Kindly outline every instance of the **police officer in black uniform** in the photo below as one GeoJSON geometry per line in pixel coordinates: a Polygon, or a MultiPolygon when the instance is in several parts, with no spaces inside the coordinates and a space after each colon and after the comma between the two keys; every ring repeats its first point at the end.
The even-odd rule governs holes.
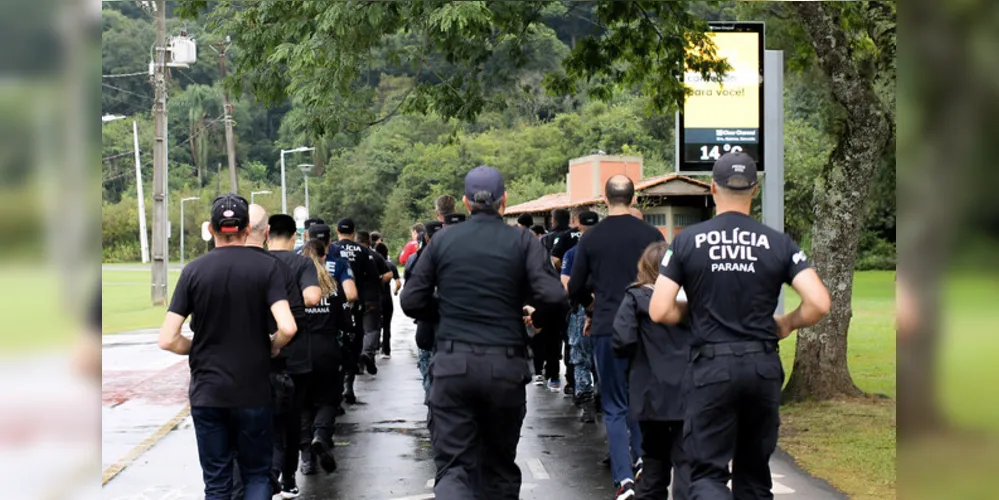
{"type": "Polygon", "coordinates": [[[687,228],[675,238],[662,261],[660,273],[650,305],[650,318],[663,324],[677,324],[688,310],[694,338],[685,383],[685,405],[684,449],[689,455],[691,466],[690,498],[698,500],[773,498],[769,460],[778,440],[779,406],[784,374],[778,352],[778,343],[796,329],[814,325],[830,311],[830,296],[802,250],[786,235],[764,225],[748,215],[757,186],[757,168],[754,160],[742,152],[725,154],[714,164],[712,190],[718,214],[710,220],[687,228]],[[789,283],[802,298],[800,307],[787,315],[773,316],[783,284],[789,283]],[[676,297],[683,286],[688,302],[678,302],[676,297]],[[732,493],[725,485],[732,479],[732,493]]]}
{"type": "Polygon", "coordinates": [[[502,176],[493,168],[481,166],[471,170],[466,177],[464,202],[472,215],[467,222],[449,227],[435,235],[432,243],[425,248],[401,297],[401,307],[409,317],[437,322],[436,349],[430,368],[432,381],[427,399],[431,417],[431,444],[437,469],[435,493],[440,499],[471,499],[516,500],[521,486],[521,472],[515,461],[522,423],[526,413],[526,389],[531,373],[526,357],[527,345],[525,322],[543,324],[566,313],[567,297],[547,260],[547,251],[529,232],[507,226],[501,218],[507,199],[502,176]],[[537,306],[532,317],[523,317],[527,301],[537,306]]]}

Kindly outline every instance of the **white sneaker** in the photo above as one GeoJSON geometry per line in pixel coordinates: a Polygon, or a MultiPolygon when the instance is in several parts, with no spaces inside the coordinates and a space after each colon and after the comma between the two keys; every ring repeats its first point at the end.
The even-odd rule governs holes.
{"type": "Polygon", "coordinates": [[[539,386],[545,386],[545,380],[543,376],[544,375],[536,375],[534,378],[534,385],[539,386]]]}

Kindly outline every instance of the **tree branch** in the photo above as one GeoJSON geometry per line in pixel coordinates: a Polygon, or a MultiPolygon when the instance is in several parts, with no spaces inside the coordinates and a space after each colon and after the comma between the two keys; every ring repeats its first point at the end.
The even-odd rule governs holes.
{"type": "Polygon", "coordinates": [[[866,85],[866,81],[861,78],[856,64],[849,52],[849,44],[844,33],[833,21],[822,2],[792,2],[791,5],[795,10],[811,40],[818,62],[830,79],[830,84],[834,97],[845,109],[852,123],[873,125],[872,121],[885,120],[885,110],[871,87],[866,85]]]}

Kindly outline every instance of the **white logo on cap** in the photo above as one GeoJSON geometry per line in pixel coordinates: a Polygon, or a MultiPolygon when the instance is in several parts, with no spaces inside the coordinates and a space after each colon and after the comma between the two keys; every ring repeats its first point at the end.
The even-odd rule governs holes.
{"type": "Polygon", "coordinates": [[[232,217],[234,216],[234,212],[231,210],[226,210],[223,212],[223,216],[229,218],[227,217],[232,217]]]}
{"type": "Polygon", "coordinates": [[[746,167],[745,165],[739,164],[734,164],[733,166],[732,164],[732,169],[738,173],[742,173],[745,171],[746,167]]]}

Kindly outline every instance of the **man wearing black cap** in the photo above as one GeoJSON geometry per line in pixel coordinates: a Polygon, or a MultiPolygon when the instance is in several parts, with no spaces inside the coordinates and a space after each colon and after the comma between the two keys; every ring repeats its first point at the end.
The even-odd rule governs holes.
{"type": "Polygon", "coordinates": [[[294,252],[300,254],[304,246],[304,243],[310,239],[309,229],[314,225],[321,224],[325,224],[324,220],[320,218],[308,218],[303,223],[304,231],[302,236],[303,244],[294,248],[294,252]]]}
{"type": "Polygon", "coordinates": [[[401,307],[409,317],[437,323],[436,348],[430,373],[432,380],[427,399],[431,421],[431,444],[437,468],[435,494],[442,499],[486,498],[503,500],[519,498],[521,471],[514,461],[526,408],[526,388],[531,372],[526,358],[527,340],[524,324],[544,325],[554,317],[564,316],[567,306],[565,293],[547,260],[543,246],[527,231],[507,226],[502,219],[507,199],[502,177],[497,170],[483,166],[471,170],[465,179],[465,204],[471,214],[469,220],[439,232],[421,255],[401,297],[401,307]],[[536,307],[532,316],[525,316],[524,305],[531,301],[536,307]]]}
{"type": "Polygon", "coordinates": [[[337,254],[350,263],[358,289],[358,298],[352,310],[355,338],[349,346],[345,346],[345,385],[344,400],[349,404],[357,403],[354,388],[354,382],[359,369],[359,363],[363,363],[369,374],[377,374],[377,368],[373,353],[376,349],[369,349],[372,342],[376,345],[380,334],[380,293],[381,283],[391,278],[391,272],[379,274],[373,252],[355,241],[355,226],[352,219],[344,218],[338,222],[336,230],[339,240],[331,246],[332,253],[337,254]]]}
{"type": "Polygon", "coordinates": [[[778,353],[778,343],[796,329],[814,325],[830,311],[830,296],[802,250],[785,234],[764,225],[750,216],[751,204],[757,189],[757,168],[754,160],[742,152],[725,154],[714,164],[711,190],[716,204],[716,217],[687,228],[674,239],[662,262],[649,313],[654,322],[677,324],[688,310],[694,339],[686,377],[684,450],[690,454],[691,472],[690,498],[710,499],[733,498],[772,498],[769,460],[778,440],[779,408],[784,373],[778,353]],[[800,307],[788,315],[774,317],[782,285],[789,283],[802,298],[800,307]],[[688,302],[677,302],[677,294],[683,286],[688,302]],[[725,486],[731,478],[732,492],[725,486]]]}
{"type": "Polygon", "coordinates": [[[188,356],[191,372],[189,397],[205,487],[205,499],[230,500],[233,486],[233,456],[238,464],[246,500],[270,499],[273,493],[270,479],[273,416],[271,408],[270,359],[295,336],[298,327],[292,314],[285,285],[286,276],[277,260],[257,250],[243,247],[249,232],[249,212],[246,200],[234,194],[227,194],[213,201],[210,230],[215,240],[215,249],[187,264],[179,278],[158,339],[161,349],[188,356]],[[192,316],[193,340],[181,335],[181,328],[187,317],[192,316]]]}

